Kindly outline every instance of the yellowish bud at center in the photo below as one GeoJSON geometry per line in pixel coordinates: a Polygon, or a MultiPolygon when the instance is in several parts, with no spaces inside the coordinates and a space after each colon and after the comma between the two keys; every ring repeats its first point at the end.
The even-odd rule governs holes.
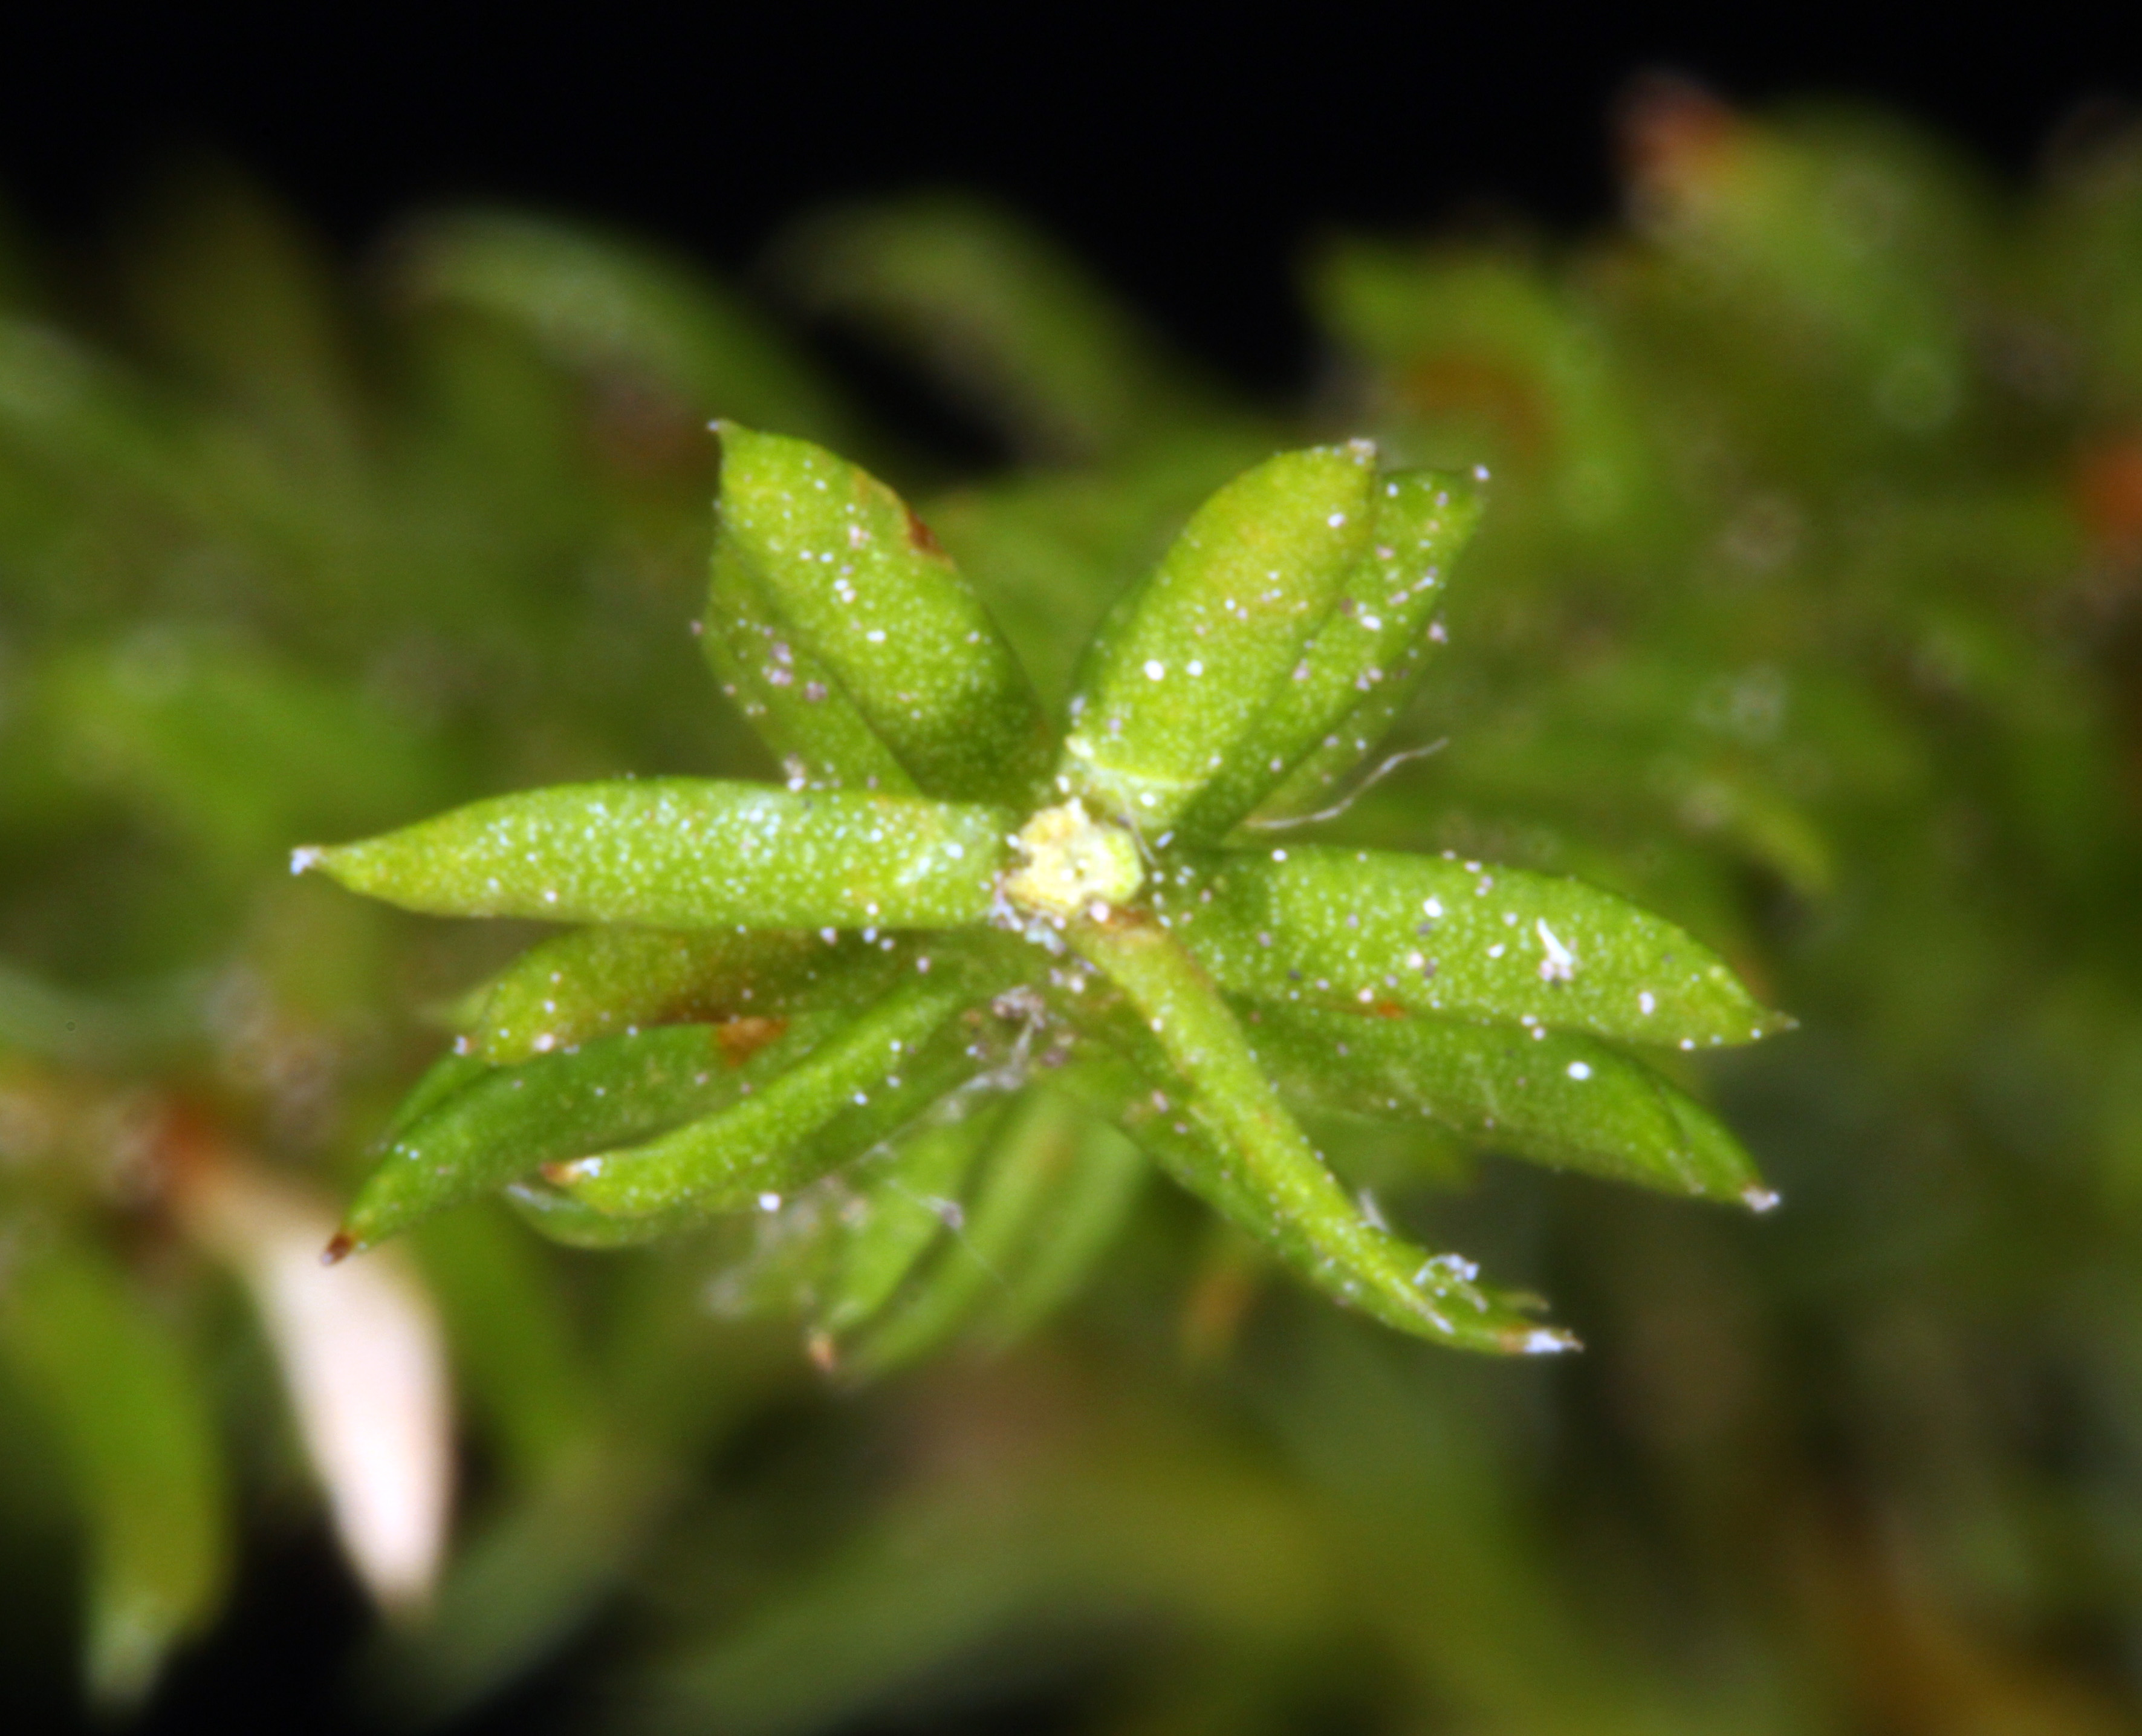
{"type": "Polygon", "coordinates": [[[1096,904],[1113,908],[1133,897],[1143,882],[1143,870],[1134,839],[1123,826],[1089,816],[1076,799],[1035,814],[1014,840],[1023,861],[1003,882],[1005,896],[1021,907],[1062,918],[1089,913],[1096,904]]]}

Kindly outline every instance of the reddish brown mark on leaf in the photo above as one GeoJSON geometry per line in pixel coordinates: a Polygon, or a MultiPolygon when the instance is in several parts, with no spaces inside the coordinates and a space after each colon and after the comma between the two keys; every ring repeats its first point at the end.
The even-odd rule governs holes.
{"type": "Polygon", "coordinates": [[[754,1054],[778,1039],[787,1030],[789,1021],[786,1018],[746,1016],[728,1019],[714,1026],[713,1039],[730,1067],[740,1067],[754,1054]]]}
{"type": "Polygon", "coordinates": [[[912,507],[902,502],[906,516],[907,537],[911,546],[918,551],[939,560],[947,559],[945,551],[933,531],[915,512],[912,507]]]}
{"type": "Polygon", "coordinates": [[[1640,196],[1658,206],[1697,196],[1729,172],[1749,136],[1748,124],[1728,105],[1697,82],[1671,74],[1657,74],[1639,80],[1619,106],[1616,141],[1625,171],[1640,196]]]}
{"type": "Polygon", "coordinates": [[[600,460],[624,476],[636,479],[683,478],[703,472],[707,463],[703,419],[684,398],[657,378],[622,364],[605,369],[595,379],[590,396],[590,434],[600,460]]]}
{"type": "Polygon", "coordinates": [[[2142,434],[2132,433],[2095,447],[2081,454],[2075,479],[2075,498],[2084,523],[2095,542],[2118,549],[2131,550],[2142,546],[2142,434]]]}
{"type": "Polygon", "coordinates": [[[1536,387],[1517,369],[1491,358],[1445,352],[1412,360],[1401,376],[1400,391],[1409,405],[1429,418],[1487,425],[1512,453],[1534,461],[1548,453],[1555,443],[1552,418],[1536,387]]]}

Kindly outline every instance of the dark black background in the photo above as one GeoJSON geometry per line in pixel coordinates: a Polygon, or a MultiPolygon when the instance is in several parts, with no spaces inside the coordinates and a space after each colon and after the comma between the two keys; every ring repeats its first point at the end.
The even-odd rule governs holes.
{"type": "Polygon", "coordinates": [[[2128,4],[1911,11],[1716,5],[1685,19],[1610,4],[1534,9],[1478,1],[1377,9],[1312,1],[1288,8],[736,7],[708,0],[692,7],[180,8],[20,8],[0,27],[0,182],[43,233],[85,240],[124,208],[155,166],[204,147],[233,156],[351,246],[417,202],[504,195],[649,230],[733,267],[787,215],[826,196],[948,181],[997,190],[1052,224],[1175,332],[1239,376],[1284,386],[1305,361],[1289,271],[1305,237],[1340,222],[1418,225],[1497,205],[1562,226],[1603,220],[1613,209],[1607,117],[1617,91],[1645,69],[1676,69],[1745,103],[1809,92],[1871,98],[1903,107],[2016,177],[2080,100],[2142,97],[2142,33],[2128,4]]]}
{"type": "MultiPolygon", "coordinates": [[[[946,182],[996,191],[1053,225],[1183,342],[1240,378],[1272,391],[1297,384],[1310,360],[1291,276],[1302,243],[1334,225],[1424,227],[1488,210],[1519,214],[1565,230],[1607,220],[1615,209],[1608,119],[1617,93],[1642,72],[1670,68],[1746,104],[1810,93],[1874,99],[1929,122],[2019,184],[2053,130],[2082,103],[2142,100],[2142,51],[2130,3],[2007,8],[1997,16],[1721,6],[1686,20],[1606,5],[1546,11],[1479,3],[1380,11],[1323,3],[1193,12],[1095,7],[871,11],[703,4],[690,7],[178,9],[16,7],[0,19],[0,185],[37,235],[91,257],[165,168],[193,153],[216,152],[258,175],[351,253],[413,205],[504,195],[659,234],[726,269],[741,268],[784,218],[826,197],[946,182]]],[[[155,1731],[274,1725],[349,1729],[339,1666],[366,1621],[318,1531],[263,1547],[220,1635],[181,1664],[148,1723],[155,1731]]],[[[481,1721],[486,1729],[550,1728],[570,1659],[481,1721]]]]}

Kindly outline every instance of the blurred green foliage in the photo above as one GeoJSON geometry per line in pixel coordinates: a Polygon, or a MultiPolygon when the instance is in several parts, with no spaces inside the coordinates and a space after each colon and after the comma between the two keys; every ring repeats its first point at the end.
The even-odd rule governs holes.
{"type": "Polygon", "coordinates": [[[241,185],[200,182],[141,225],[94,296],[17,240],[0,244],[0,1668],[26,1684],[79,1667],[106,1703],[141,1704],[166,1649],[211,1624],[245,1537],[283,1535],[318,1497],[269,1337],[210,1222],[210,1177],[259,1174],[335,1209],[464,992],[526,938],[379,911],[282,871],[291,843],[362,833],[497,791],[639,771],[766,779],[777,769],[708,696],[695,648],[718,414],[832,443],[899,482],[988,598],[1053,704],[1078,645],[1213,487],[1277,447],[1370,433],[1398,462],[1493,473],[1438,666],[1400,737],[1448,744],[1367,790],[1325,836],[1577,874],[1661,912],[1720,951],[1799,1031],[1677,1072],[1750,1143],[1785,1206],[1760,1223],[1528,1172],[1334,1118],[1316,1135],[1393,1219],[1551,1293],[1590,1348],[1555,1367],[1474,1365],[1332,1313],[1159,1189],[1046,1330],[1016,1175],[947,1246],[1002,1303],[953,1355],[861,1389],[829,1385],[754,1301],[785,1255],[771,1229],[618,1254],[557,1250],[485,1205],[427,1225],[417,1255],[450,1352],[471,1474],[437,1596],[350,1661],[352,1702],[379,1719],[446,1723],[574,1648],[557,1724],[771,1732],[946,1725],[1014,1704],[1092,1730],[2116,1731],[2142,1711],[2142,933],[2127,908],[2142,860],[2142,134],[2073,142],[2026,195],[1885,116],[1819,110],[1754,120],[1663,87],[1631,109],[1627,224],[1575,245],[1523,235],[1331,245],[1306,279],[1331,365],[1305,411],[1243,405],[1010,217],[947,200],[817,213],[772,250],[760,304],[651,250],[532,219],[477,214],[412,225],[353,278],[241,185]],[[1018,466],[964,480],[845,398],[794,337],[799,312],[875,342],[994,431],[1018,466]]]}

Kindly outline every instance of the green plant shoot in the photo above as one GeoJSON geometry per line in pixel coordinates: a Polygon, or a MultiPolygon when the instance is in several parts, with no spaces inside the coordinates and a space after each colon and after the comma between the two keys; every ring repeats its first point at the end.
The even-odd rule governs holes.
{"type": "Polygon", "coordinates": [[[909,507],[881,482],[814,445],[728,425],[704,642],[718,677],[789,768],[787,789],[672,777],[555,788],[486,800],[367,842],[297,851],[294,863],[413,911],[591,924],[543,943],[461,1007],[458,1050],[417,1089],[336,1248],[366,1246],[471,1196],[505,1189],[536,1224],[570,1241],[626,1243],[737,1212],[778,1212],[827,1187],[851,1186],[855,1207],[822,1234],[819,1351],[869,1370],[911,1359],[969,1308],[989,1249],[1070,1283],[1121,1217],[1145,1155],[1329,1295],[1402,1331],[1474,1351],[1552,1352],[1574,1343],[1463,1260],[1409,1243],[1341,1185],[1295,1116],[1303,1107],[1419,1123],[1548,1165],[1760,1209],[1772,1199],[1730,1132],[1619,1043],[1685,1050],[1748,1042],[1781,1028],[1712,952],[1671,924],[1581,883],[1468,862],[1271,842],[1243,823],[1286,818],[1360,764],[1424,676],[1449,573],[1479,515],[1472,485],[1435,472],[1384,472],[1369,442],[1280,453],[1221,488],[1102,626],[1057,734],[982,601],[909,507]],[[970,1189],[978,1239],[934,1260],[935,1207],[970,1189]],[[1003,1100],[1046,1088],[1047,1109],[1003,1113],[1003,1100]],[[1056,1259],[1052,1213],[1078,1247],[1056,1259]]]}

